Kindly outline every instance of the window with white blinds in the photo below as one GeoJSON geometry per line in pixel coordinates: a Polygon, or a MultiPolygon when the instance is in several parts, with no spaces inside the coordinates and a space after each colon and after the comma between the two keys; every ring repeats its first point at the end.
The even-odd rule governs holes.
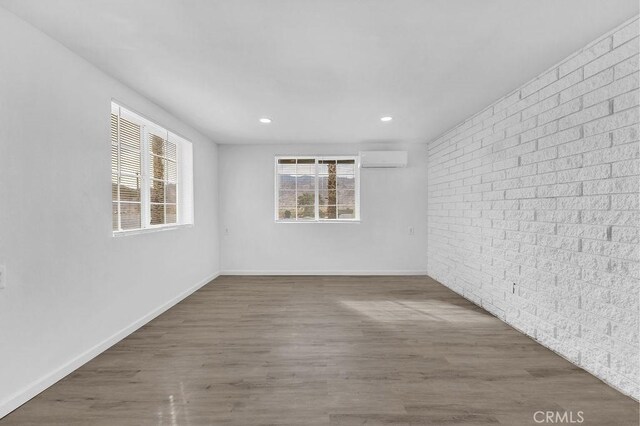
{"type": "Polygon", "coordinates": [[[357,157],[334,156],[330,157],[276,157],[276,177],[275,202],[276,206],[275,217],[277,221],[288,222],[307,222],[358,221],[360,217],[359,188],[359,170],[357,157]]]}
{"type": "Polygon", "coordinates": [[[156,124],[112,102],[111,115],[111,135],[112,229],[115,234],[139,230],[160,228],[193,223],[192,160],[192,148],[190,143],[156,124]]]}

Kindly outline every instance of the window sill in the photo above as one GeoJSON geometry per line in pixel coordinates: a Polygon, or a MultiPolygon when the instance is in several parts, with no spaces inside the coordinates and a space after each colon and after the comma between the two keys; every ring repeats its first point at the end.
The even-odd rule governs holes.
{"type": "Polygon", "coordinates": [[[193,224],[181,224],[179,225],[165,226],[161,226],[149,228],[129,230],[123,231],[117,231],[112,233],[113,237],[122,237],[143,234],[151,233],[168,231],[193,227],[193,224]]]}
{"type": "Polygon", "coordinates": [[[358,224],[362,223],[360,219],[347,219],[343,220],[336,219],[332,220],[310,220],[306,221],[300,220],[301,221],[293,220],[275,220],[275,223],[280,224],[326,224],[324,223],[333,224],[338,223],[345,224],[343,223],[358,224]]]}

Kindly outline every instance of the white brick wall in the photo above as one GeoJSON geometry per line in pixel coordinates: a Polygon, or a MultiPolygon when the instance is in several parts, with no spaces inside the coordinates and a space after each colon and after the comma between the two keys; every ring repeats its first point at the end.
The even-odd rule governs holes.
{"type": "Polygon", "coordinates": [[[640,286],[639,221],[640,166],[639,131],[639,26],[637,16],[428,144],[428,271],[429,275],[625,393],[639,399],[639,290],[640,286]]]}

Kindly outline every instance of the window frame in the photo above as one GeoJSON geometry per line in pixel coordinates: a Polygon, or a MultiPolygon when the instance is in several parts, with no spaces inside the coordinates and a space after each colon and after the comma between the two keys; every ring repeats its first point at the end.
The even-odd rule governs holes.
{"type": "Polygon", "coordinates": [[[276,155],[274,158],[274,221],[278,223],[361,223],[360,200],[360,155],[276,155]],[[314,219],[307,219],[303,220],[293,219],[279,219],[279,199],[280,191],[278,167],[279,160],[289,160],[314,160],[315,168],[315,180],[314,193],[315,197],[314,204],[314,219]],[[319,194],[320,190],[318,185],[319,177],[319,162],[325,160],[354,160],[354,179],[355,211],[354,218],[345,218],[327,219],[318,217],[320,208],[319,201],[319,194]]]}
{"type": "MultiPolygon", "coordinates": [[[[118,157],[120,158],[121,143],[119,137],[120,117],[139,126],[140,126],[140,196],[140,228],[121,229],[121,222],[120,205],[122,201],[119,196],[120,186],[118,179],[118,229],[111,229],[114,237],[169,230],[185,227],[190,227],[194,225],[193,212],[193,162],[192,143],[164,127],[124,106],[112,99],[111,106],[111,114],[118,115],[118,157]],[[154,178],[150,174],[151,157],[149,136],[151,132],[176,146],[176,176],[175,180],[176,202],[176,223],[151,224],[151,190],[150,185],[154,178]]],[[[117,175],[121,177],[120,164],[118,164],[117,175]]],[[[166,190],[165,188],[164,202],[166,218],[166,190]]],[[[113,167],[110,173],[113,174],[113,167]]]]}

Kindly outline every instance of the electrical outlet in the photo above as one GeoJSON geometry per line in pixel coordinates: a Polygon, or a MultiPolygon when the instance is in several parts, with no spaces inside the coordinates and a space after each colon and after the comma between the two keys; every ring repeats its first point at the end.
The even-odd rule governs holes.
{"type": "Polygon", "coordinates": [[[0,289],[2,289],[6,288],[6,266],[4,265],[0,265],[0,289]]]}
{"type": "Polygon", "coordinates": [[[412,236],[415,235],[415,230],[413,226],[409,226],[408,229],[408,234],[412,236]]]}
{"type": "Polygon", "coordinates": [[[229,235],[229,228],[227,227],[225,227],[224,233],[225,235],[229,235]]]}

